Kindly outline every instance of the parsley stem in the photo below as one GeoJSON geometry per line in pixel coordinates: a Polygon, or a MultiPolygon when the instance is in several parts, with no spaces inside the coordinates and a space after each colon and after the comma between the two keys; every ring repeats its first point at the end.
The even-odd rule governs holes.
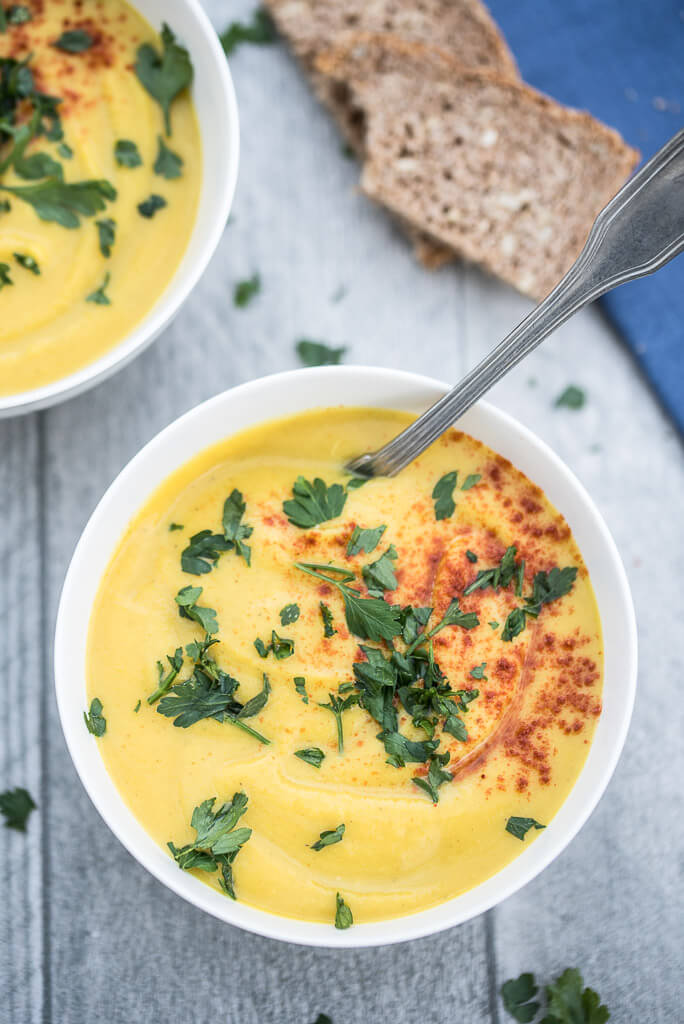
{"type": "Polygon", "coordinates": [[[151,705],[167,693],[179,672],[179,669],[174,669],[172,668],[166,678],[161,680],[158,687],[147,699],[147,703],[151,705]]]}
{"type": "Polygon", "coordinates": [[[338,751],[340,754],[344,754],[343,726],[341,712],[334,712],[335,716],[337,729],[338,751]]]}
{"type": "Polygon", "coordinates": [[[355,579],[354,574],[349,572],[347,569],[328,564],[294,562],[295,567],[301,571],[316,578],[329,583],[341,589],[345,583],[349,582],[355,579]],[[325,570],[326,573],[336,574],[343,578],[339,581],[331,578],[323,573],[315,570],[325,570]]]}
{"type": "Polygon", "coordinates": [[[258,740],[263,744],[270,745],[271,741],[258,732],[236,717],[228,716],[227,715],[228,721],[237,726],[250,735],[258,740]]]}

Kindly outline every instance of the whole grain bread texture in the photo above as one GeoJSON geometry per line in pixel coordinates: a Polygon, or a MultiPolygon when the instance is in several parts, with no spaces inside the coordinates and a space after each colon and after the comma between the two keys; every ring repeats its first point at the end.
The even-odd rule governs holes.
{"type": "Polygon", "coordinates": [[[582,248],[596,215],[626,180],[640,156],[615,133],[588,114],[567,108],[527,86],[486,70],[474,71],[451,61],[445,74],[446,54],[413,42],[409,54],[405,43],[375,34],[349,34],[340,46],[316,58],[316,68],[323,74],[346,80],[354,101],[364,112],[364,165],[360,184],[365,193],[420,230],[534,298],[542,299],[565,273],[582,248]],[[420,61],[439,69],[434,76],[413,73],[420,61]],[[383,72],[378,74],[378,50],[394,49],[395,55],[383,57],[383,72]]]}
{"type": "MultiPolygon", "coordinates": [[[[278,28],[303,66],[316,96],[331,113],[347,143],[361,159],[364,154],[364,111],[355,103],[345,78],[318,74],[315,65],[318,55],[341,44],[350,31],[366,31],[391,35],[400,40],[413,40],[434,45],[466,66],[491,68],[508,77],[519,80],[517,66],[504,38],[484,5],[478,0],[264,0],[278,28]]],[[[404,225],[413,241],[415,255],[424,266],[434,269],[453,259],[455,253],[419,230],[404,225]]]]}

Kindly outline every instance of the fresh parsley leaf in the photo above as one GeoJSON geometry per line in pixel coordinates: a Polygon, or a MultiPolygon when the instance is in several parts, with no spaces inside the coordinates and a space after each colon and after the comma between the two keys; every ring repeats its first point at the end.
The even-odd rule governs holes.
{"type": "Polygon", "coordinates": [[[404,767],[407,762],[416,763],[425,763],[431,758],[438,745],[438,740],[414,741],[410,740],[398,731],[383,730],[378,737],[383,743],[388,756],[387,762],[396,767],[404,767]]]}
{"type": "Polygon", "coordinates": [[[327,485],[318,477],[312,483],[300,475],[292,487],[294,497],[283,502],[283,510],[291,524],[302,529],[310,529],[322,523],[336,518],[341,515],[347,498],[346,490],[339,484],[327,485]]]}
{"type": "MultiPolygon", "coordinates": [[[[154,692],[147,699],[147,703],[151,705],[169,691],[182,667],[184,661],[182,648],[178,647],[175,651],[173,655],[166,655],[170,668],[166,676],[162,661],[157,661],[158,685],[154,692]]],[[[207,637],[205,650],[214,643],[218,642],[207,637]]]]}
{"type": "Polygon", "coordinates": [[[179,531],[184,529],[184,525],[173,522],[169,524],[169,532],[179,531]]]}
{"type": "Polygon", "coordinates": [[[47,153],[39,152],[27,157],[15,153],[13,163],[14,169],[19,176],[27,180],[37,180],[48,177],[55,177],[58,181],[63,181],[63,170],[61,164],[56,161],[47,153]]]}
{"type": "Polygon", "coordinates": [[[385,640],[389,641],[402,632],[402,625],[400,620],[401,610],[399,606],[389,604],[381,599],[372,597],[363,598],[358,591],[346,585],[355,578],[342,569],[329,565],[319,566],[314,563],[304,563],[296,562],[295,567],[313,577],[324,581],[338,588],[343,597],[347,625],[352,633],[362,638],[376,641],[385,640]],[[335,574],[342,578],[336,579],[335,574]]]}
{"type": "Polygon", "coordinates": [[[138,713],[140,709],[142,701],[139,698],[136,705],[133,709],[134,713],[138,713]]]}
{"type": "Polygon", "coordinates": [[[277,660],[283,660],[293,655],[296,646],[293,639],[281,637],[272,629],[272,634],[270,648],[277,660]]]}
{"type": "Polygon", "coordinates": [[[335,927],[340,930],[347,930],[353,923],[353,917],[352,912],[338,891],[336,895],[336,904],[335,927]]]}
{"type": "Polygon", "coordinates": [[[466,491],[470,489],[474,486],[479,482],[481,478],[481,474],[469,474],[466,478],[461,486],[461,491],[466,491]]]}
{"type": "Polygon", "coordinates": [[[376,548],[380,540],[386,529],[386,525],[381,525],[375,528],[369,529],[363,529],[356,525],[349,540],[346,553],[348,557],[353,557],[361,552],[370,553],[376,548]]]}
{"type": "Polygon", "coordinates": [[[532,1001],[539,991],[535,981],[534,975],[530,973],[523,973],[516,979],[510,979],[501,986],[501,994],[505,1010],[520,1024],[530,1024],[538,1012],[540,1004],[536,1001],[532,1001]]]}
{"type": "Polygon", "coordinates": [[[476,563],[478,560],[478,556],[472,551],[469,548],[466,552],[466,556],[471,563],[476,563]]]}
{"type": "Polygon", "coordinates": [[[300,609],[297,603],[289,603],[280,610],[280,621],[282,626],[286,626],[295,622],[300,618],[300,609]]]}
{"type": "Polygon", "coordinates": [[[444,772],[443,767],[450,761],[450,754],[446,751],[441,754],[437,753],[433,754],[430,760],[430,764],[427,777],[419,776],[413,776],[412,780],[414,784],[425,791],[435,805],[439,800],[438,788],[443,784],[452,781],[453,777],[449,772],[444,772]]]}
{"type": "Polygon", "coordinates": [[[250,278],[239,281],[235,285],[233,295],[233,300],[236,307],[243,308],[250,304],[253,298],[257,296],[261,289],[261,282],[259,273],[255,273],[250,278]]]}
{"type": "Polygon", "coordinates": [[[506,550],[498,565],[488,569],[479,571],[473,581],[464,589],[463,594],[467,596],[477,590],[491,587],[495,590],[508,587],[516,574],[518,567],[516,560],[517,547],[509,546],[506,550]]]}
{"type": "Polygon", "coordinates": [[[41,272],[38,264],[32,256],[25,254],[15,252],[13,254],[14,258],[18,264],[38,277],[41,272]]]}
{"type": "Polygon", "coordinates": [[[252,830],[248,828],[235,828],[240,818],[246,811],[248,799],[243,792],[234,793],[232,801],[221,806],[217,812],[212,811],[216,797],[205,801],[193,810],[191,825],[196,834],[195,840],[179,849],[171,841],[167,844],[180,869],[189,870],[194,868],[208,872],[219,871],[219,883],[226,894],[235,900],[232,865],[238,853],[251,836],[252,830]]]}
{"type": "Polygon", "coordinates": [[[568,968],[556,980],[545,989],[548,1000],[548,1015],[545,1019],[547,1024],[605,1024],[610,1018],[609,1009],[601,1003],[600,996],[589,987],[583,989],[583,977],[577,968],[568,968]]]}
{"type": "Polygon", "coordinates": [[[107,218],[95,222],[98,230],[98,237],[100,250],[105,258],[110,258],[111,254],[111,248],[115,243],[116,223],[112,218],[107,218]]]}
{"type": "Polygon", "coordinates": [[[158,153],[153,168],[155,173],[169,180],[177,179],[182,176],[183,159],[165,145],[163,138],[160,134],[158,137],[158,153]]]}
{"type": "Polygon", "coordinates": [[[329,702],[325,703],[318,702],[318,706],[331,712],[335,718],[336,723],[338,746],[338,750],[341,755],[344,751],[344,745],[342,715],[348,709],[358,704],[358,698],[356,694],[351,695],[342,699],[337,695],[329,692],[329,702]]]}
{"type": "Polygon", "coordinates": [[[111,301],[106,294],[106,290],[109,285],[110,279],[110,273],[106,272],[103,282],[100,287],[86,297],[86,301],[89,302],[100,305],[111,305],[111,301]]]}
{"type": "Polygon", "coordinates": [[[6,286],[12,286],[14,283],[10,276],[10,266],[6,263],[0,261],[0,290],[6,286]]]}
{"type": "Polygon", "coordinates": [[[32,205],[39,218],[47,222],[55,222],[64,227],[72,229],[81,226],[79,216],[92,216],[105,209],[106,202],[116,199],[117,193],[113,186],[105,179],[66,183],[54,177],[34,185],[12,187],[0,184],[0,189],[10,193],[19,199],[32,205]]]}
{"type": "Polygon", "coordinates": [[[86,31],[82,29],[71,29],[63,32],[59,38],[51,45],[64,52],[72,54],[79,54],[91,48],[94,42],[94,38],[86,31]]]}
{"type": "Polygon", "coordinates": [[[299,676],[294,677],[294,683],[295,689],[305,704],[309,704],[309,698],[306,689],[306,682],[305,677],[299,676]]]}
{"type": "Polygon", "coordinates": [[[57,150],[60,156],[64,159],[69,159],[73,158],[74,153],[71,147],[67,143],[63,142],[58,145],[57,150]]]}
{"type": "Polygon", "coordinates": [[[246,508],[242,493],[238,489],[234,489],[224,503],[222,522],[225,539],[233,545],[238,556],[242,557],[249,567],[251,563],[251,547],[243,542],[253,534],[252,526],[245,525],[242,521],[246,508]]]}
{"type": "Polygon", "coordinates": [[[318,1015],[314,1024],[333,1024],[332,1019],[327,1015],[322,1013],[318,1015]]]}
{"type": "Polygon", "coordinates": [[[370,481],[370,477],[353,476],[347,481],[346,486],[347,491],[355,490],[360,488],[370,481]]]}
{"type": "Polygon", "coordinates": [[[575,411],[580,410],[586,404],[586,393],[580,388],[574,385],[570,385],[559,395],[554,404],[558,408],[563,407],[575,411]]]}
{"type": "Polygon", "coordinates": [[[89,733],[97,737],[103,736],[106,731],[106,720],[102,714],[103,708],[102,702],[97,698],[93,698],[91,702],[89,712],[83,714],[85,723],[89,733]]]}
{"type": "Polygon", "coordinates": [[[486,662],[482,662],[482,663],[475,667],[471,669],[469,674],[473,679],[482,680],[488,680],[488,677],[484,674],[486,667],[486,662]]]}
{"type": "Polygon", "coordinates": [[[512,816],[506,822],[505,830],[519,840],[524,841],[527,833],[530,829],[540,830],[546,827],[532,818],[518,817],[512,816]]]}
{"type": "Polygon", "coordinates": [[[507,642],[511,641],[525,629],[526,621],[525,608],[519,607],[512,610],[508,615],[505,621],[501,634],[502,641],[507,642]]]}
{"type": "Polygon", "coordinates": [[[208,529],[199,532],[191,537],[188,546],[181,552],[181,567],[183,571],[190,574],[199,575],[209,573],[216,565],[221,554],[233,547],[232,542],[228,542],[222,534],[214,534],[208,529]]]}
{"type": "Polygon", "coordinates": [[[270,651],[270,645],[266,645],[259,637],[254,640],[254,645],[260,657],[264,659],[267,658],[270,651]]]}
{"type": "Polygon", "coordinates": [[[571,591],[577,576],[577,567],[566,567],[562,569],[556,567],[547,572],[539,572],[535,574],[533,581],[533,591],[525,606],[527,613],[533,615],[537,614],[543,605],[563,597],[571,591]]]}
{"type": "Polygon", "coordinates": [[[165,22],[161,31],[162,50],[161,55],[154,46],[148,43],[143,44],[137,51],[137,58],[134,69],[140,82],[147,91],[160,105],[163,112],[166,135],[171,136],[171,105],[174,99],[191,84],[193,77],[193,69],[188,50],[177,43],[175,35],[165,22]]]}
{"type": "Polygon", "coordinates": [[[337,630],[333,626],[333,616],[331,610],[324,602],[320,601],[319,606],[324,628],[324,637],[329,638],[336,634],[337,630]]]}
{"type": "Polygon", "coordinates": [[[14,829],[18,831],[26,832],[27,821],[30,814],[37,806],[26,789],[21,787],[17,787],[13,790],[8,790],[0,793],[0,813],[5,819],[5,827],[14,829]]]}
{"type": "Polygon", "coordinates": [[[158,210],[162,209],[168,205],[166,199],[157,194],[151,194],[148,198],[139,204],[137,208],[142,217],[150,219],[155,215],[158,210]]]}
{"type": "Polygon", "coordinates": [[[325,757],[324,751],[317,747],[312,747],[295,751],[295,756],[309,764],[319,769],[325,757]]]}
{"type": "Polygon", "coordinates": [[[500,623],[498,621],[494,620],[490,620],[488,624],[493,629],[491,630],[495,630],[499,627],[500,623]]]}
{"type": "Polygon", "coordinates": [[[435,518],[437,521],[449,518],[453,515],[456,507],[453,497],[453,492],[456,486],[458,477],[458,471],[451,471],[442,476],[435,485],[432,492],[432,497],[434,501],[434,506],[435,518]]]}
{"type": "Polygon", "coordinates": [[[114,151],[115,159],[118,165],[132,169],[142,165],[143,162],[137,145],[134,141],[125,139],[120,139],[115,142],[114,151]]]}
{"type": "Polygon", "coordinates": [[[247,701],[238,713],[238,718],[242,719],[254,717],[261,712],[267,703],[271,689],[269,679],[267,675],[263,672],[263,681],[261,691],[253,697],[247,701]]]}
{"type": "Polygon", "coordinates": [[[340,824],[333,830],[325,830],[321,832],[318,840],[311,845],[311,849],[317,852],[328,846],[341,842],[343,838],[345,830],[345,824],[340,824]]]}
{"type": "Polygon", "coordinates": [[[262,45],[274,42],[276,38],[275,26],[268,13],[262,8],[258,8],[253,15],[251,23],[232,22],[224,32],[220,34],[219,39],[226,55],[230,55],[241,43],[249,43],[262,45]]]}
{"type": "Polygon", "coordinates": [[[398,585],[394,570],[394,563],[398,557],[397,552],[393,545],[390,545],[376,561],[362,568],[362,575],[371,597],[382,597],[385,591],[391,591],[396,590],[398,585]]]}
{"type": "Polygon", "coordinates": [[[6,9],[7,24],[12,25],[20,25],[28,22],[32,20],[32,14],[28,7],[24,5],[12,5],[6,9]]]}
{"type": "Polygon", "coordinates": [[[303,365],[309,367],[328,365],[338,365],[347,351],[346,347],[333,348],[321,342],[307,339],[300,339],[296,344],[296,351],[303,365]]]}
{"type": "Polygon", "coordinates": [[[214,609],[201,607],[196,604],[203,591],[203,587],[193,587],[188,585],[180,590],[174,599],[179,607],[179,614],[183,617],[193,620],[200,624],[206,633],[212,635],[218,633],[218,624],[216,618],[216,613],[214,609]]]}

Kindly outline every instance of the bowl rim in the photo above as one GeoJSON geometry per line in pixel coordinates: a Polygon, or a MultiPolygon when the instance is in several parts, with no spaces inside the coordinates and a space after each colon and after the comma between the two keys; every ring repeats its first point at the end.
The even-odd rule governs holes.
{"type": "MultiPolygon", "coordinates": [[[[67,400],[93,387],[126,365],[145,350],[171,322],[194,289],[217,248],[229,216],[237,184],[240,150],[239,116],[235,90],[227,59],[217,34],[199,0],[177,0],[194,20],[212,54],[226,105],[228,116],[225,132],[229,142],[225,177],[213,183],[218,198],[211,204],[217,214],[211,221],[198,256],[179,284],[178,277],[179,266],[154,305],[123,338],[94,361],[61,378],[39,387],[9,395],[0,395],[0,418],[12,417],[47,408],[67,400]]],[[[203,174],[201,189],[205,188],[206,180],[203,174]]],[[[137,9],[136,0],[129,1],[137,9]]],[[[184,251],[188,250],[192,235],[184,251]]]]}
{"type": "MultiPolygon", "coordinates": [[[[609,579],[611,602],[616,610],[609,613],[618,639],[610,653],[621,663],[619,690],[611,699],[611,725],[605,725],[609,658],[604,607],[596,594],[604,632],[604,707],[590,750],[579,777],[549,826],[524,850],[496,874],[469,891],[427,910],[339,931],[328,925],[281,917],[229,899],[187,873],[181,871],[144,830],[114,786],[96,747],[69,705],[69,694],[75,685],[73,668],[68,665],[69,646],[83,629],[71,609],[83,579],[94,576],[89,552],[98,549],[98,537],[110,516],[110,505],[143,467],[154,464],[158,454],[173,445],[175,469],[221,439],[216,437],[178,455],[176,442],[192,422],[212,415],[227,403],[238,400],[250,404],[274,388],[283,395],[304,380],[315,399],[301,407],[301,411],[336,405],[359,406],[356,398],[320,405],[318,384],[344,384],[348,395],[357,393],[354,384],[395,386],[402,395],[425,392],[432,402],[450,387],[438,380],[406,371],[360,366],[337,366],[294,370],[265,376],[229,389],[197,405],[163,428],[126,464],[102,496],[81,535],[65,577],[55,628],[54,665],[57,704],[67,747],[82,784],[102,818],[132,856],[173,892],[216,918],[263,936],[306,946],[352,948],[385,945],[423,937],[463,923],[499,904],[533,879],[563,851],[591,815],[609,783],[626,740],[636,693],[637,661],[636,621],[628,580],[614,540],[587,491],[553,449],[512,416],[488,403],[480,402],[458,422],[468,432],[468,419],[475,417],[540,458],[547,469],[576,501],[599,547],[609,579]],[[588,779],[588,765],[592,764],[593,777],[588,779]],[[94,768],[98,779],[90,778],[94,768]]],[[[133,512],[126,515],[107,551],[106,565],[131,519],[173,471],[173,467],[149,485],[145,478],[143,497],[137,496],[133,512]]],[[[280,412],[275,416],[258,416],[248,427],[288,414],[280,412]]],[[[82,664],[79,685],[85,707],[85,668],[82,664]]],[[[93,593],[97,592],[103,574],[98,572],[93,593]]],[[[222,435],[229,438],[245,426],[222,435]]],[[[589,571],[595,585],[595,568],[589,571]]],[[[483,442],[497,450],[489,439],[483,442]]]]}

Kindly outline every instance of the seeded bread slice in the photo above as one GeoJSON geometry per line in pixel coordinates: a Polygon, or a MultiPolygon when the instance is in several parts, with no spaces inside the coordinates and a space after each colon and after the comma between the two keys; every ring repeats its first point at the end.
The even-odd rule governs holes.
{"type": "MultiPolygon", "coordinates": [[[[457,55],[460,63],[475,67],[489,67],[517,80],[519,76],[515,62],[499,29],[480,0],[264,0],[280,32],[287,40],[306,71],[315,94],[333,115],[346,141],[358,156],[362,158],[365,131],[363,111],[352,101],[350,91],[344,79],[318,73],[314,66],[318,54],[338,45],[350,30],[383,32],[407,40],[417,40],[438,45],[447,54],[457,55]]],[[[417,257],[426,267],[433,269],[452,259],[454,254],[450,249],[432,240],[423,232],[407,227],[417,257]]]]}
{"type": "Polygon", "coordinates": [[[585,113],[568,109],[527,86],[503,78],[495,73],[453,66],[441,82],[392,68],[383,74],[372,74],[367,50],[388,45],[386,39],[348,38],[344,46],[316,59],[319,71],[346,78],[355,103],[365,112],[365,161],[361,182],[363,192],[469,260],[478,263],[532,298],[540,299],[555,286],[581,250],[595,216],[622,185],[640,156],[613,131],[585,113]]]}

